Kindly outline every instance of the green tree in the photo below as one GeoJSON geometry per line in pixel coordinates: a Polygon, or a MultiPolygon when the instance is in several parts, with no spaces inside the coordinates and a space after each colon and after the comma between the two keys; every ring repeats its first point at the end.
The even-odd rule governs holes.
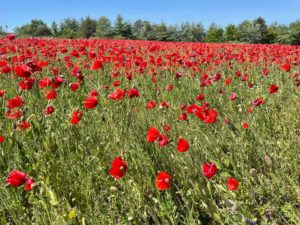
{"type": "Polygon", "coordinates": [[[168,41],[168,29],[165,23],[161,22],[163,23],[159,23],[161,24],[155,26],[155,39],[159,41],[168,41]]]}
{"type": "Polygon", "coordinates": [[[88,17],[81,19],[80,25],[79,28],[79,33],[81,37],[85,38],[89,38],[95,35],[96,31],[97,23],[96,21],[92,19],[88,16],[88,17]]]}
{"type": "Polygon", "coordinates": [[[123,30],[122,31],[122,35],[121,33],[122,37],[123,37],[127,39],[132,39],[133,37],[132,26],[130,22],[124,22],[123,30]]]}
{"type": "Polygon", "coordinates": [[[65,38],[71,38],[71,39],[79,37],[78,36],[79,24],[77,20],[75,19],[70,18],[66,18],[60,23],[60,27],[58,36],[65,38]]]}
{"type": "Polygon", "coordinates": [[[179,41],[190,42],[204,42],[205,36],[205,31],[202,24],[200,23],[195,24],[193,23],[191,24],[187,22],[186,23],[182,23],[179,29],[179,37],[180,35],[179,41]]]}
{"type": "Polygon", "coordinates": [[[96,29],[96,36],[100,38],[111,38],[113,34],[112,31],[112,27],[111,22],[107,17],[103,16],[102,17],[101,16],[97,22],[96,29]]]}
{"type": "Polygon", "coordinates": [[[167,27],[168,33],[168,41],[180,41],[180,35],[179,30],[177,25],[171,25],[167,27]]]}
{"type": "Polygon", "coordinates": [[[155,40],[156,38],[155,34],[154,27],[149,21],[145,20],[144,22],[143,20],[143,27],[142,36],[143,36],[145,40],[155,40]]]}
{"type": "Polygon", "coordinates": [[[120,39],[124,38],[122,34],[123,34],[124,26],[124,20],[122,16],[120,15],[118,15],[115,22],[114,27],[114,33],[117,38],[122,38],[120,39]]]}
{"type": "Polygon", "coordinates": [[[261,35],[259,31],[259,27],[258,25],[254,25],[251,21],[247,20],[245,20],[238,26],[238,30],[241,42],[250,43],[260,43],[261,37],[261,35]]]}
{"type": "Polygon", "coordinates": [[[232,24],[228,24],[230,25],[226,26],[224,36],[224,40],[227,42],[237,42],[239,40],[239,36],[238,31],[236,26],[232,24]]]}
{"type": "Polygon", "coordinates": [[[292,45],[300,45],[300,20],[298,20],[294,22],[289,25],[290,35],[290,40],[292,45]]]}
{"type": "Polygon", "coordinates": [[[51,29],[53,36],[57,36],[58,32],[58,26],[54,20],[51,25],[51,29]]]}
{"type": "Polygon", "coordinates": [[[21,26],[23,27],[18,27],[15,29],[15,33],[19,36],[31,36],[35,37],[50,36],[52,35],[51,29],[47,26],[48,25],[41,20],[35,19],[34,19],[28,24],[21,26]]]}
{"type": "Polygon", "coordinates": [[[257,43],[266,44],[270,42],[269,38],[268,37],[268,28],[266,24],[266,21],[261,17],[259,17],[253,21],[253,26],[257,28],[258,30],[258,34],[257,34],[259,38],[258,39],[257,43]]]}
{"type": "Polygon", "coordinates": [[[214,24],[211,24],[207,32],[205,40],[207,41],[205,42],[215,42],[213,43],[223,42],[223,34],[224,32],[222,28],[213,23],[214,24]]]}
{"type": "Polygon", "coordinates": [[[145,39],[145,37],[143,32],[144,26],[143,22],[140,18],[139,20],[135,21],[132,27],[132,30],[134,39],[139,39],[137,40],[145,39]]]}

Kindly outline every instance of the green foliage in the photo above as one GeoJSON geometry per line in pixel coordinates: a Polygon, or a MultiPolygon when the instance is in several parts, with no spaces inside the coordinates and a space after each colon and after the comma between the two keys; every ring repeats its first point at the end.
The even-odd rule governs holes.
{"type": "Polygon", "coordinates": [[[224,32],[222,28],[213,23],[214,24],[211,24],[207,32],[205,39],[206,42],[210,42],[219,43],[223,42],[224,38],[223,37],[224,32]]]}
{"type": "Polygon", "coordinates": [[[226,26],[224,36],[224,40],[227,42],[237,42],[239,39],[239,34],[236,26],[232,24],[228,24],[230,25],[226,26]]]}
{"type": "Polygon", "coordinates": [[[289,25],[290,35],[291,44],[296,45],[300,45],[300,20],[299,20],[295,22],[294,22],[289,25]]]}
{"type": "Polygon", "coordinates": [[[34,19],[36,20],[31,20],[31,22],[30,23],[20,27],[18,27],[15,29],[15,33],[19,36],[29,36],[36,37],[51,36],[52,34],[51,29],[47,26],[48,25],[41,20],[34,19]]]}
{"type": "Polygon", "coordinates": [[[96,37],[103,38],[112,38],[113,34],[112,31],[112,27],[111,22],[107,17],[103,16],[97,21],[96,30],[96,37]]]}
{"type": "MultiPolygon", "coordinates": [[[[288,26],[275,23],[268,26],[263,18],[259,17],[251,21],[246,20],[237,25],[230,24],[224,28],[220,27],[213,23],[206,32],[201,23],[190,23],[186,22],[179,25],[167,25],[164,23],[157,24],[144,20],[139,19],[132,23],[125,21],[121,15],[118,15],[113,25],[108,17],[103,16],[97,21],[89,17],[81,20],[80,23],[75,19],[67,18],[62,21],[59,28],[54,20],[50,30],[42,20],[32,20],[31,23],[15,29],[18,36],[50,36],[73,39],[76,38],[86,38],[95,37],[107,39],[113,38],[118,39],[152,40],[163,41],[199,42],[226,42],[260,44],[267,44],[271,43],[299,45],[300,41],[300,21],[295,21],[288,26]]],[[[2,30],[2,35],[4,34],[2,30]]]]}
{"type": "Polygon", "coordinates": [[[200,23],[194,24],[193,22],[192,24],[188,23],[182,23],[179,30],[179,35],[180,39],[178,40],[185,42],[204,42],[205,36],[205,31],[202,24],[200,23]]]}
{"type": "Polygon", "coordinates": [[[59,30],[57,29],[59,29],[58,26],[54,20],[51,25],[51,30],[54,37],[58,36],[57,35],[59,30]]]}
{"type": "Polygon", "coordinates": [[[79,31],[80,37],[87,38],[93,37],[94,36],[96,32],[97,22],[89,17],[87,17],[83,19],[82,18],[79,27],[79,31]]]}
{"type": "Polygon", "coordinates": [[[58,35],[59,37],[73,39],[79,37],[79,33],[78,35],[79,29],[79,23],[76,19],[66,18],[60,24],[59,32],[58,35]]]}

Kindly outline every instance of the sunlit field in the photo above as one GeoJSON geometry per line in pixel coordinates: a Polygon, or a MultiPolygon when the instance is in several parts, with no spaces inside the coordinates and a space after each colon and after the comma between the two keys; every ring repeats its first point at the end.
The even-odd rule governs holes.
{"type": "Polygon", "coordinates": [[[0,224],[51,224],[55,225],[74,224],[201,224],[205,225],[216,224],[285,224],[298,225],[300,220],[300,65],[300,46],[228,44],[214,44],[88,39],[18,39],[13,35],[0,39],[0,174],[2,181],[0,188],[0,224]]]}

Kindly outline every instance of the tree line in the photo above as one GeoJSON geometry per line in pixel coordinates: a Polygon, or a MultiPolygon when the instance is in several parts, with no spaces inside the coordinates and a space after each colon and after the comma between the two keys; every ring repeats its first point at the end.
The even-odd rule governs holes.
{"type": "MultiPolygon", "coordinates": [[[[236,43],[271,44],[271,43],[284,44],[300,45],[300,19],[287,25],[282,25],[275,22],[268,26],[262,17],[252,20],[245,20],[238,25],[230,24],[223,28],[213,23],[205,30],[202,23],[192,23],[186,22],[179,25],[168,25],[162,22],[158,24],[152,23],[146,20],[139,19],[132,23],[126,20],[119,14],[113,23],[109,18],[103,16],[96,20],[89,17],[83,18],[79,21],[72,18],[66,18],[58,25],[54,20],[50,27],[44,22],[38,19],[31,20],[31,22],[20,27],[16,27],[14,30],[17,36],[24,37],[32,36],[37,37],[42,37],[47,36],[61,38],[89,38],[118,39],[148,40],[163,41],[196,42],[212,42],[219,43],[223,42],[236,43]]],[[[4,30],[0,27],[0,33],[5,34],[4,30]]]]}

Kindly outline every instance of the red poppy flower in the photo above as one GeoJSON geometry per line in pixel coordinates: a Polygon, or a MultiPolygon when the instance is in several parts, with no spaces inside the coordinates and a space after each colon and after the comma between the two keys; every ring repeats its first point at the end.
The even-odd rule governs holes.
{"type": "Polygon", "coordinates": [[[31,178],[28,178],[26,181],[26,183],[24,187],[24,190],[28,191],[32,190],[33,185],[34,187],[35,181],[35,180],[31,178]]]}
{"type": "Polygon", "coordinates": [[[14,67],[14,71],[17,76],[24,78],[30,77],[31,75],[31,68],[29,66],[25,65],[18,65],[14,67]]]}
{"type": "Polygon", "coordinates": [[[4,90],[0,90],[0,97],[3,97],[6,91],[4,90]]]}
{"type": "Polygon", "coordinates": [[[53,106],[47,106],[45,110],[44,111],[45,116],[46,115],[50,115],[50,114],[54,113],[55,110],[53,106]]]}
{"type": "Polygon", "coordinates": [[[121,81],[120,80],[116,80],[113,84],[114,87],[116,87],[120,85],[121,81]]]}
{"type": "Polygon", "coordinates": [[[3,143],[5,141],[5,137],[0,135],[0,143],[3,143]]]}
{"type": "Polygon", "coordinates": [[[91,109],[95,108],[98,104],[98,100],[97,97],[93,96],[89,96],[85,99],[84,103],[84,107],[87,109],[91,109]]]}
{"type": "Polygon", "coordinates": [[[17,107],[21,107],[24,103],[24,101],[22,97],[21,96],[17,96],[13,98],[6,101],[6,106],[10,109],[12,109],[17,107]]]}
{"type": "Polygon", "coordinates": [[[25,184],[24,189],[27,191],[31,190],[34,184],[34,179],[27,177],[29,176],[25,173],[17,170],[13,170],[8,176],[6,180],[5,179],[5,184],[14,187],[18,187],[24,184],[25,184]]]}
{"type": "Polygon", "coordinates": [[[163,101],[159,103],[159,108],[161,109],[165,108],[169,108],[169,102],[165,101],[163,101]]]}
{"type": "Polygon", "coordinates": [[[163,134],[159,135],[157,140],[159,144],[160,147],[164,147],[169,144],[169,141],[167,136],[163,134]]]}
{"type": "Polygon", "coordinates": [[[6,66],[2,68],[1,71],[2,74],[7,74],[11,72],[11,68],[8,66],[6,66]]]}
{"type": "Polygon", "coordinates": [[[28,176],[26,173],[16,170],[13,170],[8,176],[6,180],[5,179],[5,184],[8,185],[10,185],[14,187],[17,187],[22,185],[25,184],[28,176]]]}
{"type": "Polygon", "coordinates": [[[151,109],[155,108],[156,104],[154,100],[150,100],[147,104],[146,107],[147,109],[151,109]]]}
{"type": "Polygon", "coordinates": [[[269,71],[268,72],[268,68],[267,70],[266,68],[262,70],[262,74],[265,76],[267,76],[269,71]]]}
{"type": "Polygon", "coordinates": [[[130,98],[131,99],[135,97],[139,97],[140,95],[139,90],[134,88],[132,88],[128,90],[127,89],[126,93],[130,98]]]}
{"type": "Polygon", "coordinates": [[[108,97],[110,98],[108,99],[115,100],[122,100],[125,96],[125,91],[122,89],[116,89],[115,91],[110,93],[108,97]]]}
{"type": "Polygon", "coordinates": [[[186,113],[182,113],[179,118],[180,121],[185,121],[187,118],[187,114],[186,113]]]}
{"type": "Polygon", "coordinates": [[[251,103],[255,106],[261,106],[259,105],[266,103],[264,102],[266,101],[261,98],[257,98],[251,103]]]}
{"type": "Polygon", "coordinates": [[[233,191],[238,189],[239,183],[235,178],[232,177],[228,178],[227,183],[227,185],[228,189],[233,191]]]}
{"type": "Polygon", "coordinates": [[[57,98],[57,94],[56,90],[49,90],[51,91],[47,91],[45,94],[46,99],[49,100],[53,100],[57,98]]]}
{"type": "Polygon", "coordinates": [[[20,118],[22,116],[22,112],[19,110],[9,110],[6,114],[6,118],[8,119],[12,119],[11,120],[20,118]]]}
{"type": "Polygon", "coordinates": [[[217,113],[216,111],[212,109],[210,109],[203,111],[203,110],[196,113],[196,116],[201,119],[204,123],[215,123],[216,121],[217,113]]]}
{"type": "Polygon", "coordinates": [[[123,177],[125,174],[127,169],[127,165],[125,161],[120,157],[117,157],[112,161],[110,170],[109,171],[110,175],[114,177],[115,179],[119,179],[123,177]]]}
{"type": "Polygon", "coordinates": [[[163,127],[163,129],[167,132],[170,130],[171,126],[167,124],[166,123],[163,127]]]}
{"type": "Polygon", "coordinates": [[[272,84],[269,88],[269,93],[272,94],[277,92],[278,90],[278,86],[276,84],[272,84]]]}
{"type": "Polygon", "coordinates": [[[248,80],[249,79],[249,75],[247,74],[246,74],[241,78],[241,82],[242,80],[243,82],[248,80]]]}
{"type": "Polygon", "coordinates": [[[290,64],[286,63],[287,64],[282,65],[281,68],[283,71],[289,72],[291,68],[290,64]]]}
{"type": "Polygon", "coordinates": [[[217,170],[216,164],[207,162],[203,164],[202,171],[205,177],[208,177],[206,178],[210,179],[216,174],[217,170]]]}
{"type": "Polygon", "coordinates": [[[227,78],[225,81],[225,85],[227,86],[230,85],[231,81],[231,78],[227,78]]]}
{"type": "Polygon", "coordinates": [[[34,84],[35,80],[32,78],[25,78],[23,81],[19,82],[19,88],[22,90],[31,90],[34,84]]]}
{"type": "Polygon", "coordinates": [[[78,89],[80,85],[79,83],[72,83],[72,85],[71,83],[69,87],[71,91],[74,91],[78,89]]]}
{"type": "Polygon", "coordinates": [[[26,121],[19,121],[17,124],[16,130],[20,131],[25,130],[29,128],[30,128],[30,123],[26,121]]]}
{"type": "Polygon", "coordinates": [[[233,101],[237,98],[237,94],[236,93],[232,93],[229,99],[231,100],[229,101],[233,101]]]}
{"type": "Polygon", "coordinates": [[[189,149],[189,145],[188,141],[182,138],[180,139],[179,140],[177,144],[177,151],[180,152],[185,152],[189,149]]]}
{"type": "Polygon", "coordinates": [[[173,89],[173,85],[171,84],[168,85],[164,88],[168,91],[172,91],[173,89]]]}
{"type": "Polygon", "coordinates": [[[159,136],[159,131],[155,128],[154,127],[150,127],[147,132],[146,137],[146,141],[150,143],[154,142],[159,136]]]}
{"type": "Polygon", "coordinates": [[[204,100],[205,96],[205,95],[201,93],[195,98],[199,101],[200,101],[204,100]]]}
{"type": "Polygon", "coordinates": [[[243,128],[246,129],[249,127],[249,124],[246,122],[243,123],[243,128]]]}
{"type": "Polygon", "coordinates": [[[94,89],[90,92],[89,96],[92,96],[97,97],[99,94],[97,90],[95,89],[94,89]]]}
{"type": "Polygon", "coordinates": [[[218,73],[214,75],[212,79],[214,82],[217,82],[219,79],[220,81],[221,75],[222,74],[218,73]]]}
{"type": "Polygon", "coordinates": [[[186,109],[187,105],[186,104],[182,104],[180,107],[180,108],[182,111],[186,109]]]}
{"type": "Polygon", "coordinates": [[[202,107],[197,106],[199,105],[193,104],[189,106],[188,106],[186,111],[188,112],[186,113],[195,114],[203,109],[200,108],[202,107]]]}
{"type": "Polygon", "coordinates": [[[47,77],[43,78],[42,80],[40,80],[38,84],[39,88],[45,88],[51,86],[52,83],[51,78],[47,77]]]}
{"type": "Polygon", "coordinates": [[[94,61],[92,65],[91,70],[97,70],[101,68],[102,68],[102,62],[98,60],[97,60],[95,61],[94,61]]]}
{"type": "Polygon", "coordinates": [[[156,178],[155,182],[157,189],[161,191],[169,189],[171,185],[172,181],[171,176],[166,172],[159,172],[156,178]]]}
{"type": "Polygon", "coordinates": [[[74,111],[70,120],[70,123],[74,125],[78,124],[80,121],[83,115],[83,113],[79,111],[75,111],[75,113],[74,111]]]}
{"type": "Polygon", "coordinates": [[[15,39],[16,37],[16,35],[11,33],[12,34],[7,34],[6,37],[8,39],[11,41],[15,39]]]}

